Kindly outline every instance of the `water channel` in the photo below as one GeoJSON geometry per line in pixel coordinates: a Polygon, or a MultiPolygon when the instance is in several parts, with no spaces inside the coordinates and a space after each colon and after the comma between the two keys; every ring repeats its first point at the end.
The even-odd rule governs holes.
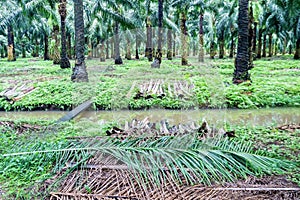
{"type": "MultiPolygon", "coordinates": [[[[86,111],[82,113],[74,119],[77,122],[88,121],[97,123],[100,122],[119,122],[130,121],[133,119],[141,120],[147,117],[152,122],[158,122],[162,120],[166,120],[171,124],[175,125],[181,123],[187,123],[193,121],[197,122],[205,119],[209,122],[215,124],[222,124],[227,123],[239,125],[262,125],[266,126],[271,125],[281,125],[291,123],[300,123],[300,108],[271,108],[269,109],[257,109],[249,110],[227,109],[217,109],[183,110],[167,110],[161,109],[145,110],[131,111],[133,110],[110,111],[86,111]]],[[[0,112],[0,119],[18,120],[22,119],[29,120],[57,120],[68,112],[52,111],[34,111],[30,112],[0,112]]]]}

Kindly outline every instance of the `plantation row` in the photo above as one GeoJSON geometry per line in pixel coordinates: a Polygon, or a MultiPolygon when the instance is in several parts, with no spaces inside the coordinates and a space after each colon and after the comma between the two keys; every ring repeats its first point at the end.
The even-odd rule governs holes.
{"type": "Polygon", "coordinates": [[[52,59],[54,64],[60,64],[60,68],[70,68],[69,58],[77,58],[71,78],[74,82],[88,81],[88,74],[86,70],[85,55],[89,57],[98,56],[102,62],[107,58],[111,57],[117,65],[123,64],[122,52],[128,60],[132,59],[132,50],[135,49],[135,58],[139,60],[141,51],[154,68],[160,68],[162,57],[166,57],[171,61],[176,54],[181,56],[181,65],[189,65],[188,54],[198,55],[198,63],[204,63],[204,54],[209,54],[212,60],[218,52],[220,59],[227,55],[231,58],[236,56],[235,66],[233,74],[233,83],[237,84],[251,80],[249,72],[253,67],[253,60],[267,56],[271,57],[275,54],[293,54],[295,59],[300,59],[300,20],[299,15],[300,5],[299,1],[277,1],[273,0],[249,2],[249,0],[231,1],[233,0],[219,1],[199,0],[195,1],[177,0],[167,1],[159,0],[155,2],[148,0],[126,0],[118,1],[108,0],[104,1],[94,0],[89,1],[81,0],[72,1],[62,0],[58,2],[54,0],[40,1],[25,0],[27,1],[6,1],[0,3],[3,11],[0,16],[0,51],[2,57],[7,57],[9,61],[13,61],[20,55],[25,58],[29,52],[34,58],[42,54],[45,60],[52,59]]]}
{"type": "Polygon", "coordinates": [[[253,108],[287,106],[299,106],[300,96],[299,67],[297,61],[289,60],[255,61],[256,67],[252,70],[254,75],[253,82],[237,85],[231,84],[231,78],[233,65],[231,60],[217,61],[204,66],[193,65],[184,67],[180,66],[179,60],[169,61],[165,61],[160,69],[152,69],[144,67],[146,60],[136,61],[127,61],[122,67],[116,66],[112,67],[112,60],[106,62],[104,66],[97,66],[98,60],[87,60],[88,64],[95,67],[90,67],[90,82],[83,85],[69,81],[70,70],[66,69],[57,70],[56,66],[49,66],[50,62],[38,61],[33,61],[27,59],[18,61],[8,66],[5,60],[0,62],[7,67],[0,69],[2,75],[0,89],[0,110],[68,110],[91,98],[94,104],[94,109],[103,110],[159,108],[177,109],[198,108],[253,108]],[[271,63],[273,64],[266,70],[265,65],[271,63]]]}

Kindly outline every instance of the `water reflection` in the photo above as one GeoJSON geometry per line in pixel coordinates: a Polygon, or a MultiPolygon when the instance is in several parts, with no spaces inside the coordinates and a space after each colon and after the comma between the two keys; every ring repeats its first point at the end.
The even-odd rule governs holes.
{"type": "MultiPolygon", "coordinates": [[[[241,110],[228,109],[220,110],[215,109],[209,110],[165,110],[161,109],[141,111],[97,111],[99,112],[91,111],[87,111],[79,115],[75,120],[75,122],[88,121],[97,123],[101,121],[115,121],[121,123],[125,121],[130,121],[133,119],[141,120],[148,117],[150,122],[158,122],[164,119],[168,120],[170,124],[187,123],[193,121],[200,121],[204,118],[209,122],[217,125],[226,123],[241,125],[265,125],[295,123],[300,123],[300,108],[273,108],[271,109],[241,110]]],[[[58,119],[67,112],[47,111],[35,111],[33,112],[0,112],[0,118],[8,118],[12,120],[23,119],[34,119],[53,120],[58,119]]]]}

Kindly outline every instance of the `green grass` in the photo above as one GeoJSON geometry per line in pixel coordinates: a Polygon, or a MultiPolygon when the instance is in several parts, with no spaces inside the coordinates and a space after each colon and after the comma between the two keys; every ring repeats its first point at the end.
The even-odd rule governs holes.
{"type": "MultiPolygon", "coordinates": [[[[120,66],[113,65],[113,60],[108,60],[102,64],[96,59],[87,61],[90,83],[72,83],[70,79],[71,69],[60,69],[58,65],[53,65],[51,61],[45,61],[38,59],[19,59],[15,62],[8,62],[5,60],[0,60],[1,83],[0,88],[1,91],[16,84],[22,85],[25,81],[33,80],[27,85],[36,87],[35,91],[16,102],[8,101],[0,97],[0,110],[68,110],[73,106],[81,103],[87,99],[93,98],[95,109],[103,110],[130,109],[140,109],[157,107],[162,108],[178,109],[197,108],[251,108],[296,106],[300,106],[300,62],[285,56],[283,59],[277,58],[273,60],[258,60],[254,62],[255,66],[251,71],[252,83],[236,85],[231,84],[234,67],[232,59],[214,60],[207,59],[204,64],[197,63],[195,58],[190,58],[191,66],[180,66],[180,59],[175,59],[172,61],[164,60],[160,69],[151,69],[148,61],[144,59],[138,60],[124,60],[124,64],[120,66]],[[153,79],[162,79],[167,83],[176,80],[184,80],[195,85],[193,97],[185,99],[184,98],[172,97],[168,94],[161,99],[154,96],[150,99],[133,99],[135,93],[131,94],[129,99],[127,95],[134,81],[138,84],[153,79]],[[16,82],[11,83],[12,80],[16,82]]],[[[137,92],[137,88],[133,91],[137,92]]]]}

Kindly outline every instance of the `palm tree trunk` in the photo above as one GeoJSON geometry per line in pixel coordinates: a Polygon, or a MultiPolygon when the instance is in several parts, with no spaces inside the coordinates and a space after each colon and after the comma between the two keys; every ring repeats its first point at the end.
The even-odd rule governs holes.
{"type": "Polygon", "coordinates": [[[115,31],[114,36],[114,46],[115,50],[114,48],[115,54],[115,64],[119,65],[122,64],[123,64],[122,57],[121,59],[120,52],[120,48],[119,43],[120,45],[119,36],[119,23],[116,21],[115,20],[114,33],[115,31]]]}
{"type": "Polygon", "coordinates": [[[114,59],[115,58],[114,55],[114,37],[112,37],[110,41],[111,57],[110,55],[110,57],[114,59]]]}
{"type": "Polygon", "coordinates": [[[135,59],[137,59],[138,61],[139,57],[139,53],[140,39],[138,34],[136,31],[135,37],[136,41],[135,39],[135,46],[136,44],[135,49],[136,49],[135,54],[135,59]]]}
{"type": "Polygon", "coordinates": [[[39,57],[39,43],[37,38],[35,38],[35,42],[33,43],[35,43],[35,47],[32,54],[33,57],[39,57]]]}
{"type": "Polygon", "coordinates": [[[263,29],[259,28],[258,39],[258,46],[256,58],[261,58],[262,43],[262,30],[263,29]]]}
{"type": "Polygon", "coordinates": [[[272,34],[269,34],[269,53],[268,57],[272,57],[273,53],[272,44],[272,34]]]}
{"type": "Polygon", "coordinates": [[[263,52],[262,57],[266,57],[266,34],[264,34],[263,39],[263,52]]]}
{"type": "Polygon", "coordinates": [[[172,60],[173,53],[172,52],[172,41],[173,43],[172,38],[172,29],[168,29],[167,32],[167,47],[168,45],[167,54],[167,58],[168,60],[172,60]]]}
{"type": "Polygon", "coordinates": [[[101,41],[100,52],[100,62],[105,62],[105,45],[104,40],[101,41]]]}
{"type": "Polygon", "coordinates": [[[106,41],[106,59],[109,59],[109,42],[107,38],[106,41]]]}
{"type": "Polygon", "coordinates": [[[219,58],[222,59],[224,58],[224,43],[225,43],[223,34],[221,34],[221,37],[219,39],[219,58]]]}
{"type": "Polygon", "coordinates": [[[210,46],[210,58],[213,59],[214,59],[215,54],[214,47],[214,41],[211,41],[210,46]]]}
{"type": "Polygon", "coordinates": [[[76,56],[75,67],[73,68],[73,72],[71,78],[72,81],[77,82],[87,82],[88,80],[88,74],[86,70],[85,60],[85,56],[84,52],[85,48],[84,27],[83,10],[83,0],[74,0],[74,9],[75,29],[75,52],[76,56]]]}
{"type": "Polygon", "coordinates": [[[49,53],[49,43],[48,36],[45,32],[44,35],[44,60],[50,60],[49,53]]]}
{"type": "Polygon", "coordinates": [[[296,44],[296,50],[294,55],[294,59],[300,59],[300,38],[298,38],[296,44]]]}
{"type": "Polygon", "coordinates": [[[162,61],[162,38],[163,32],[162,34],[163,20],[163,0],[158,0],[158,33],[157,31],[158,39],[158,46],[157,51],[155,55],[155,60],[156,58],[159,62],[160,65],[162,61]]]}
{"type": "Polygon", "coordinates": [[[248,27],[249,32],[248,39],[248,46],[249,62],[249,70],[253,68],[253,48],[252,50],[253,46],[254,32],[252,26],[252,25],[254,21],[253,12],[252,6],[250,6],[249,14],[248,27]]]}
{"type": "Polygon", "coordinates": [[[277,54],[278,49],[276,41],[277,43],[277,40],[275,39],[274,43],[273,47],[274,45],[274,56],[278,55],[277,54]]]}
{"type": "Polygon", "coordinates": [[[203,23],[203,14],[200,14],[199,21],[199,52],[198,61],[200,62],[204,62],[204,38],[203,23]]]}
{"type": "Polygon", "coordinates": [[[195,39],[193,37],[193,56],[196,56],[196,48],[195,39]]]}
{"type": "Polygon", "coordinates": [[[66,34],[67,40],[67,55],[69,59],[72,58],[72,45],[71,38],[72,40],[71,35],[70,33],[69,33],[66,34]]]}
{"type": "Polygon", "coordinates": [[[257,22],[254,22],[253,37],[252,43],[253,47],[252,45],[253,53],[253,60],[256,60],[257,55],[256,52],[256,47],[257,33],[257,22]]]}
{"type": "Polygon", "coordinates": [[[284,55],[286,54],[287,40],[288,39],[284,38],[284,42],[282,52],[283,56],[284,55]]]}
{"type": "Polygon", "coordinates": [[[100,41],[97,41],[96,50],[96,58],[100,58],[100,62],[101,60],[101,46],[100,41]]]}
{"type": "Polygon", "coordinates": [[[65,21],[67,15],[66,4],[67,3],[66,0],[60,0],[59,8],[59,12],[61,20],[61,55],[60,66],[62,69],[66,68],[70,68],[70,64],[69,60],[67,56],[66,36],[66,32],[65,21]]]}
{"type": "Polygon", "coordinates": [[[235,48],[234,39],[234,32],[231,32],[231,40],[230,51],[229,58],[233,58],[234,52],[234,46],[235,48]]]}
{"type": "Polygon", "coordinates": [[[95,58],[96,58],[96,53],[97,49],[95,45],[93,43],[92,45],[92,57],[95,58]]]}
{"type": "Polygon", "coordinates": [[[7,49],[8,61],[16,61],[15,49],[14,42],[14,36],[13,29],[12,25],[9,24],[7,28],[8,28],[8,35],[7,33],[8,44],[7,49]]]}
{"type": "Polygon", "coordinates": [[[5,58],[5,51],[4,46],[0,51],[1,56],[0,54],[1,58],[5,58]]]}
{"type": "Polygon", "coordinates": [[[152,41],[151,39],[152,43],[152,57],[153,55],[155,59],[156,51],[156,47],[155,49],[157,40],[155,40],[156,36],[155,28],[154,30],[152,27],[152,41]]]}
{"type": "Polygon", "coordinates": [[[92,59],[93,55],[92,57],[92,48],[93,50],[91,38],[87,38],[88,48],[88,54],[87,59],[92,59]]]}
{"type": "Polygon", "coordinates": [[[174,31],[173,36],[173,57],[177,56],[176,55],[176,34],[174,31]]]}
{"type": "Polygon", "coordinates": [[[25,44],[24,41],[21,45],[22,49],[22,58],[26,58],[26,53],[25,44]]]}
{"type": "Polygon", "coordinates": [[[152,46],[153,48],[152,36],[153,38],[152,31],[152,26],[151,22],[150,17],[147,17],[146,22],[147,37],[146,46],[145,56],[147,57],[149,62],[153,61],[153,53],[152,46]]]}
{"type": "Polygon", "coordinates": [[[249,37],[248,39],[249,34],[248,31],[249,31],[248,27],[249,23],[248,12],[248,0],[239,0],[239,4],[238,23],[238,32],[239,36],[238,39],[238,43],[237,56],[235,62],[235,68],[233,78],[233,83],[237,84],[245,81],[250,80],[250,74],[248,73],[249,65],[249,49],[248,51],[249,45],[249,37]]]}
{"type": "Polygon", "coordinates": [[[126,37],[126,53],[125,57],[127,60],[131,60],[132,59],[131,56],[131,42],[129,37],[126,37]]]}
{"type": "Polygon", "coordinates": [[[181,64],[184,65],[188,65],[187,54],[188,56],[187,48],[188,44],[187,40],[188,38],[187,34],[186,19],[186,12],[185,14],[186,8],[181,14],[181,45],[182,43],[181,48],[181,55],[182,53],[181,64]]]}
{"type": "Polygon", "coordinates": [[[52,50],[52,54],[51,57],[53,60],[53,64],[57,65],[60,64],[60,54],[59,49],[60,43],[58,39],[59,31],[59,27],[58,25],[54,25],[53,28],[52,36],[55,41],[55,44],[52,50]]]}

